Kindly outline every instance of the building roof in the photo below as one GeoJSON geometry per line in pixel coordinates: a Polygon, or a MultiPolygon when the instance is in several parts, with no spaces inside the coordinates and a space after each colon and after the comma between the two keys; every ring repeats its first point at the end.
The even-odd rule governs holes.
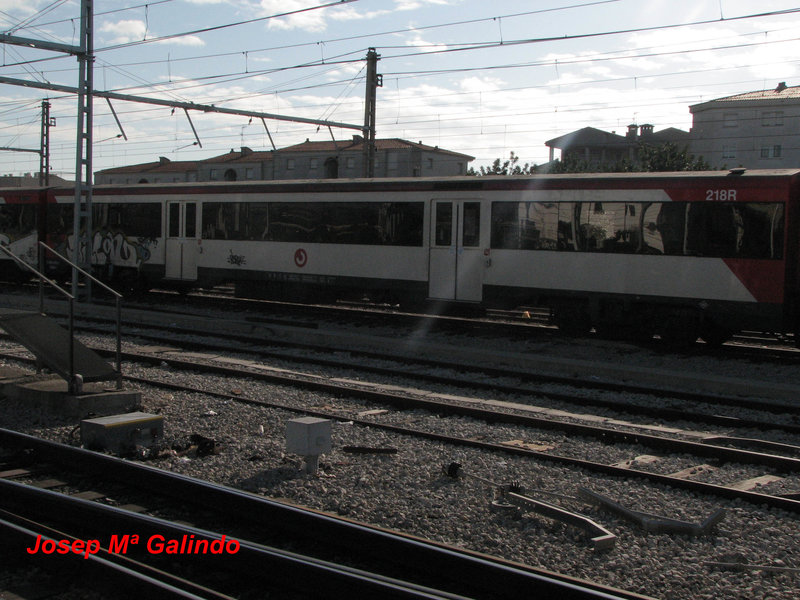
{"type": "MultiPolygon", "coordinates": [[[[206,159],[195,161],[173,161],[161,156],[159,161],[104,169],[96,172],[105,175],[120,175],[128,173],[138,174],[164,172],[180,172],[196,169],[202,165],[224,164],[238,162],[263,162],[273,160],[276,154],[297,153],[321,153],[362,152],[364,140],[361,136],[354,136],[350,140],[311,141],[308,139],[304,142],[273,151],[255,151],[245,146],[238,150],[232,149],[227,153],[206,159]]],[[[380,151],[397,149],[398,150],[418,149],[424,151],[459,157],[468,161],[475,160],[472,156],[456,152],[396,138],[376,139],[376,150],[380,151]]]]}
{"type": "MultiPolygon", "coordinates": [[[[623,148],[636,146],[640,143],[653,142],[659,143],[687,141],[690,136],[688,132],[672,127],[656,132],[652,131],[652,125],[642,125],[642,135],[624,136],[600,130],[593,127],[586,127],[544,142],[547,146],[566,150],[575,147],[581,148],[588,147],[623,148]]],[[[630,125],[631,128],[637,129],[636,125],[630,125]]]]}
{"type": "Polygon", "coordinates": [[[197,161],[198,165],[202,163],[205,164],[222,164],[232,162],[256,162],[272,160],[274,152],[270,151],[254,151],[247,147],[241,147],[239,151],[232,149],[228,153],[199,161],[197,161]]]}
{"type": "MultiPolygon", "coordinates": [[[[39,186],[39,177],[38,173],[33,174],[29,173],[21,176],[9,175],[0,176],[0,187],[24,187],[39,186]]],[[[52,185],[61,185],[74,183],[50,172],[49,179],[49,183],[52,185]]]]}
{"type": "Polygon", "coordinates": [[[712,107],[718,104],[724,105],[730,103],[746,102],[769,103],[800,100],[800,86],[788,86],[782,82],[773,89],[754,91],[742,93],[716,99],[690,106],[690,112],[712,107]]]}
{"type": "MultiPolygon", "coordinates": [[[[363,150],[364,140],[362,136],[353,136],[352,140],[311,141],[308,139],[302,143],[280,149],[280,153],[293,152],[355,152],[363,150]]],[[[388,138],[384,139],[375,139],[376,151],[415,149],[462,157],[473,161],[474,157],[461,153],[423,144],[421,142],[417,143],[397,138],[388,138]]]]}
{"type": "Polygon", "coordinates": [[[561,149],[567,149],[576,146],[584,147],[587,146],[627,146],[631,145],[631,140],[623,136],[613,133],[606,132],[592,127],[586,127],[544,142],[548,146],[561,149]]]}
{"type": "Polygon", "coordinates": [[[129,173],[141,174],[144,173],[152,173],[183,172],[197,167],[200,161],[173,161],[164,157],[160,157],[158,161],[110,168],[99,171],[99,173],[121,175],[129,173]]]}

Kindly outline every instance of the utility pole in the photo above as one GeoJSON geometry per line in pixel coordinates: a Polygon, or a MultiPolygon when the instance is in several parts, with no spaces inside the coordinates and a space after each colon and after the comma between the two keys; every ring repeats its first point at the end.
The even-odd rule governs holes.
{"type": "Polygon", "coordinates": [[[376,126],[375,122],[376,116],[376,93],[377,87],[382,87],[382,75],[377,74],[377,62],[380,57],[374,48],[369,48],[367,55],[367,64],[365,110],[363,133],[364,143],[364,176],[368,178],[374,177],[375,149],[376,126]]]}
{"type": "Polygon", "coordinates": [[[50,165],[49,161],[50,155],[50,128],[55,125],[55,118],[51,119],[49,115],[51,105],[47,100],[43,100],[41,111],[41,135],[40,148],[39,185],[44,186],[49,185],[49,181],[50,165]]]}
{"type": "MultiPolygon", "coordinates": [[[[79,69],[77,134],[73,236],[73,261],[86,271],[91,271],[92,233],[92,130],[93,104],[93,0],[81,0],[80,41],[78,57],[79,69]]],[[[79,272],[73,268],[72,277],[72,295],[78,297],[79,272]]],[[[91,280],[86,280],[86,297],[91,299],[91,280]]]]}

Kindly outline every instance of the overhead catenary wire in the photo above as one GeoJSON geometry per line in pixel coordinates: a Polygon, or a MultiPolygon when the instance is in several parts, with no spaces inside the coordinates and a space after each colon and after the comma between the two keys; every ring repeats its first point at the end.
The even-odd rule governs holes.
{"type": "MultiPolygon", "coordinates": [[[[210,89],[212,85],[232,83],[239,80],[238,77],[242,75],[247,75],[248,68],[242,73],[231,72],[217,75],[212,74],[206,77],[215,78],[216,79],[204,79],[190,83],[183,82],[179,85],[184,86],[181,91],[195,88],[202,89],[207,84],[210,89]]],[[[321,89],[338,85],[347,85],[348,80],[342,80],[338,82],[325,82],[316,86],[312,83],[307,86],[295,86],[291,87],[283,86],[278,82],[271,89],[283,94],[301,90],[321,89]]],[[[252,97],[252,93],[236,96],[229,96],[230,100],[234,101],[238,99],[243,100],[252,97]]],[[[402,77],[407,76],[399,70],[395,72],[383,73],[388,77],[402,77]]],[[[421,77],[426,72],[418,71],[408,71],[408,77],[421,77]]],[[[405,119],[405,126],[412,127],[421,122],[405,119]]],[[[355,104],[355,100],[340,101],[336,104],[343,107],[343,102],[347,104],[351,103],[355,104]]],[[[546,88],[546,86],[529,86],[518,89],[529,89],[546,88]]],[[[656,74],[648,74],[648,76],[666,76],[672,73],[658,73],[656,74]]],[[[508,112],[503,114],[512,116],[517,115],[528,114],[530,113],[518,113],[508,112]]],[[[450,118],[443,115],[437,122],[446,122],[450,118]]],[[[430,53],[419,51],[416,55],[430,55],[430,53]]],[[[294,66],[282,67],[287,71],[293,70],[294,66]]],[[[173,89],[168,92],[175,93],[180,89],[177,87],[173,89]]],[[[502,65],[490,65],[494,68],[502,68],[502,65]]],[[[385,61],[391,60],[391,56],[384,56],[385,61]]],[[[707,48],[695,51],[713,51],[707,48]]],[[[156,82],[148,84],[152,86],[159,86],[156,82]]],[[[139,84],[149,85],[140,79],[139,84]]],[[[622,77],[617,80],[628,79],[633,76],[628,77],[622,77]]],[[[637,57],[622,57],[623,60],[637,57]]],[[[770,43],[778,43],[777,41],[767,40],[770,43]]],[[[569,83],[560,83],[560,85],[572,85],[569,83]]],[[[436,97],[446,97],[441,94],[437,94],[436,97]]],[[[564,108],[561,112],[568,112],[568,109],[564,108]]],[[[778,13],[760,13],[773,15],[778,13]]],[[[546,62],[545,64],[533,66],[547,66],[546,62]]],[[[639,54],[639,58],[646,55],[639,54]]],[[[593,60],[600,60],[599,56],[593,60]]],[[[607,58],[603,60],[612,60],[612,58],[607,58]]],[[[393,114],[393,121],[397,120],[393,114]]],[[[573,64],[582,64],[577,61],[573,64]]],[[[625,111],[625,106],[620,108],[625,111]]],[[[266,71],[260,71],[261,75],[266,71]]],[[[611,79],[606,79],[606,81],[611,81],[611,79]]],[[[513,68],[519,68],[514,65],[513,68]]],[[[491,72],[489,69],[485,72],[491,72]]],[[[162,88],[166,92],[166,88],[162,88]]],[[[415,98],[419,98],[418,94],[415,98]]]]}

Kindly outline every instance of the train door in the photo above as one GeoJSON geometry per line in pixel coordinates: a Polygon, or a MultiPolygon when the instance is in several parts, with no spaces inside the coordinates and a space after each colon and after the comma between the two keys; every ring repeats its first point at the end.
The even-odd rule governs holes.
{"type": "Polygon", "coordinates": [[[197,262],[199,250],[197,220],[198,202],[167,202],[167,232],[165,248],[166,252],[165,265],[165,278],[170,279],[193,281],[197,279],[197,262]]]}
{"type": "Polygon", "coordinates": [[[433,200],[431,209],[429,297],[435,299],[467,301],[477,302],[482,300],[482,283],[485,258],[481,247],[481,202],[476,200],[433,200]]]}

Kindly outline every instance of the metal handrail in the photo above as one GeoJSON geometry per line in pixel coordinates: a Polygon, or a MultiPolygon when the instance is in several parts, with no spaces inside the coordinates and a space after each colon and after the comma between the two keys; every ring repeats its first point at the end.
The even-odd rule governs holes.
{"type": "MultiPolygon", "coordinates": [[[[116,311],[116,359],[117,381],[117,389],[122,389],[121,352],[121,302],[123,295],[116,291],[60,254],[43,242],[39,241],[39,245],[70,266],[79,273],[83,275],[109,292],[115,297],[116,311]]],[[[43,302],[42,297],[42,289],[40,284],[40,303],[43,302]]],[[[43,265],[44,259],[43,254],[40,261],[43,265]]],[[[44,271],[43,266],[39,267],[44,271]]]]}
{"type": "Polygon", "coordinates": [[[43,304],[43,282],[47,283],[68,299],[69,310],[68,313],[68,327],[70,343],[68,352],[69,370],[69,381],[70,391],[74,391],[76,384],[74,361],[74,296],[62,288],[55,282],[47,277],[41,272],[18,257],[6,247],[0,244],[0,248],[4,253],[26,269],[34,273],[39,278],[40,284],[40,303],[39,312],[44,315],[43,304]]]}

